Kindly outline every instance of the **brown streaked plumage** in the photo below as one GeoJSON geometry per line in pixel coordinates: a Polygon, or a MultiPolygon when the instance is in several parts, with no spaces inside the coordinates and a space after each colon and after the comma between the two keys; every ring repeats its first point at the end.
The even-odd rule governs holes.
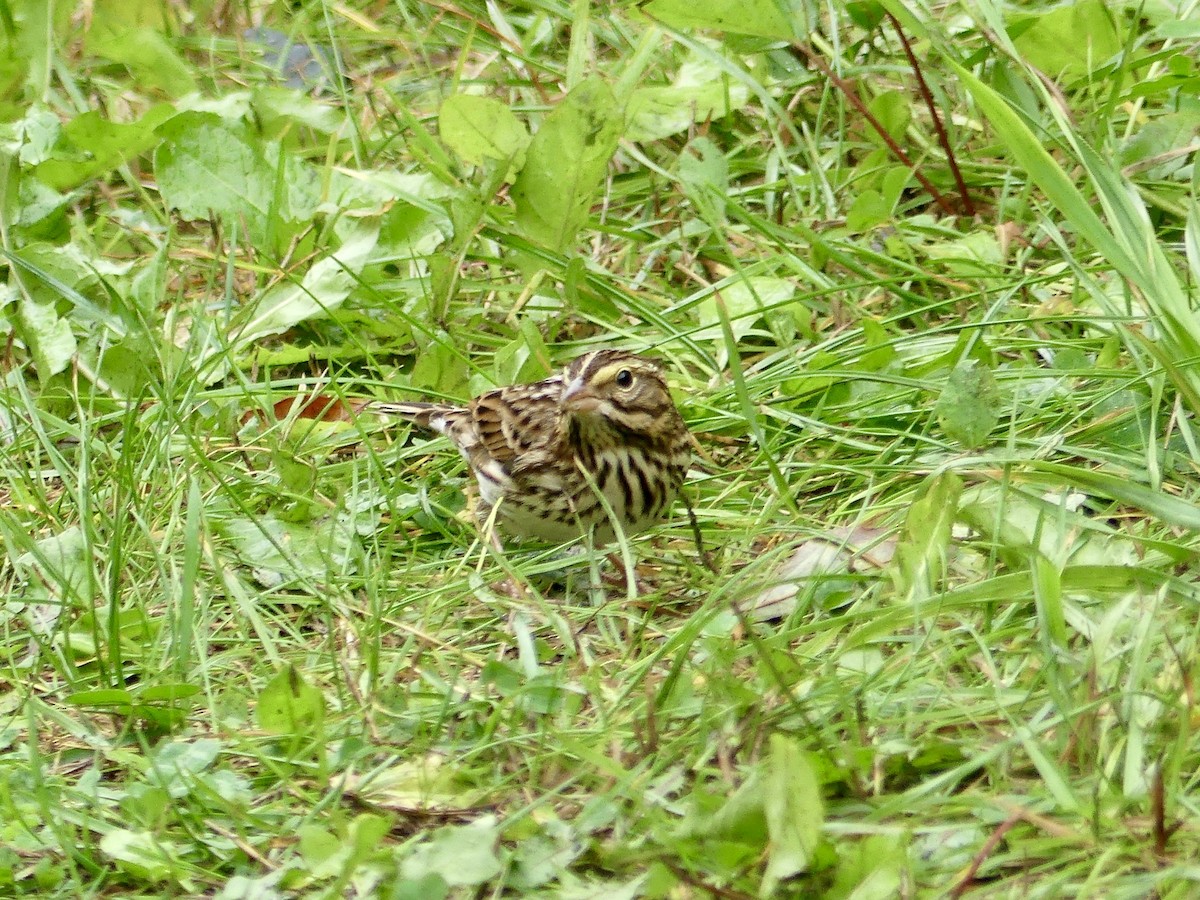
{"type": "Polygon", "coordinates": [[[448,436],[467,462],[479,483],[479,518],[486,522],[494,506],[503,529],[510,534],[556,542],[572,539],[591,529],[597,542],[613,541],[616,531],[596,492],[602,493],[626,536],[648,528],[668,513],[691,462],[691,437],[669,394],[661,365],[654,361],[622,350],[597,350],[576,359],[563,371],[542,381],[500,388],[480,395],[464,407],[424,403],[377,403],[372,407],[448,436]]]}

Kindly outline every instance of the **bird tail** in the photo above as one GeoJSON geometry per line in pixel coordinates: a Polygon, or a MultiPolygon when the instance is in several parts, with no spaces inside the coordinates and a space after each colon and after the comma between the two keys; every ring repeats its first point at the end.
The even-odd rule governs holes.
{"type": "Polygon", "coordinates": [[[395,416],[406,420],[420,427],[440,431],[441,429],[435,419],[440,417],[445,411],[445,407],[434,404],[414,401],[393,403],[383,402],[375,402],[371,404],[370,409],[383,414],[395,416]]]}

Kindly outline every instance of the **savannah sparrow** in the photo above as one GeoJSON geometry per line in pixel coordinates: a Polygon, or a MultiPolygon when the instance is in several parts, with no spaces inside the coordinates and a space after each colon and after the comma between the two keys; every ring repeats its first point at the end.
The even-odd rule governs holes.
{"type": "Polygon", "coordinates": [[[614,540],[613,523],[596,493],[601,493],[626,536],[645,529],[666,515],[683,481],[691,460],[690,434],[671,398],[659,363],[623,350],[597,350],[574,360],[565,370],[542,381],[499,388],[482,394],[463,407],[414,402],[373,404],[374,409],[398,416],[449,437],[469,465],[480,487],[479,520],[486,521],[494,507],[506,533],[556,542],[567,541],[591,529],[597,543],[614,540]]]}

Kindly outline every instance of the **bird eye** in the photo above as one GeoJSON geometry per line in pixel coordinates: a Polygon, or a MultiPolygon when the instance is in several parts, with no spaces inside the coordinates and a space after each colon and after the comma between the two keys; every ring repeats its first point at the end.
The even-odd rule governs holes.
{"type": "Polygon", "coordinates": [[[632,372],[627,369],[620,369],[615,376],[615,383],[619,388],[626,389],[632,386],[634,379],[632,372]]]}

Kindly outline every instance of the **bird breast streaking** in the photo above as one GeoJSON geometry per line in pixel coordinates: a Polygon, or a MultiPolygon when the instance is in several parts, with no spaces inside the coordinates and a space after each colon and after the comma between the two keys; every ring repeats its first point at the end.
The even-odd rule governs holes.
{"type": "Polygon", "coordinates": [[[542,381],[499,388],[482,394],[463,407],[426,403],[377,403],[372,407],[447,436],[466,460],[479,485],[479,521],[487,521],[494,508],[501,527],[511,535],[562,543],[590,530],[598,543],[614,540],[613,517],[627,536],[642,531],[667,515],[684,479],[691,460],[691,436],[670,395],[660,363],[623,350],[596,350],[574,360],[566,369],[542,381]]]}

